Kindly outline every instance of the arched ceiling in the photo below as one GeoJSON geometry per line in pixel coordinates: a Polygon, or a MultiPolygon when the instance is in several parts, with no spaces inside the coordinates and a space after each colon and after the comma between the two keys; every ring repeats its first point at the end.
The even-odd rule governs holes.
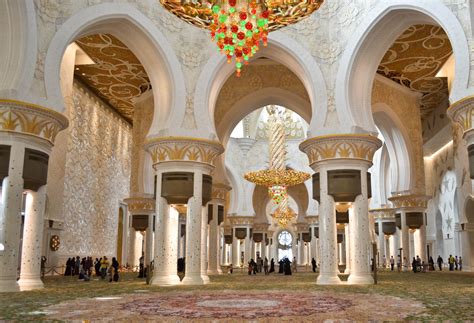
{"type": "Polygon", "coordinates": [[[81,82],[85,84],[97,95],[106,102],[114,109],[125,119],[132,124],[133,118],[134,105],[133,101],[151,88],[151,84],[149,79],[142,64],[129,48],[114,36],[109,34],[94,34],[76,40],[76,44],[89,56],[95,64],[82,64],[76,59],[75,75],[81,82]]]}
{"type": "Polygon", "coordinates": [[[386,53],[379,65],[377,72],[382,75],[412,90],[423,94],[421,101],[421,117],[425,119],[437,106],[448,98],[448,85],[446,77],[436,77],[437,74],[453,53],[449,38],[441,27],[432,25],[421,24],[411,26],[402,33],[386,53]]]}
{"type": "MultiPolygon", "coordinates": [[[[282,90],[294,94],[298,100],[292,101],[307,102],[308,110],[304,115],[300,113],[303,118],[309,121],[311,118],[311,108],[310,99],[304,85],[301,81],[290,69],[285,66],[267,58],[260,58],[244,68],[240,78],[233,75],[227,79],[219,93],[216,103],[214,118],[216,127],[218,130],[218,136],[222,139],[219,129],[223,129],[221,124],[224,120],[228,121],[232,108],[240,101],[254,92],[260,92],[264,89],[272,89],[274,91],[282,90]]],[[[247,111],[242,117],[251,112],[247,111]]],[[[273,104],[278,104],[278,102],[273,102],[273,104]]],[[[287,109],[292,107],[285,106],[287,109]]]]}

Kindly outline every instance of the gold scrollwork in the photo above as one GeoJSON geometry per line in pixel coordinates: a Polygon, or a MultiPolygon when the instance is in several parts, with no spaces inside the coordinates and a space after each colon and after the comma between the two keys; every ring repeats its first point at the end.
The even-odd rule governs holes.
{"type": "Polygon", "coordinates": [[[410,194],[408,195],[396,195],[388,198],[393,204],[395,209],[396,208],[417,208],[426,209],[427,207],[428,202],[431,197],[430,196],[410,194]]]}
{"type": "Polygon", "coordinates": [[[25,102],[12,100],[0,99],[0,131],[13,132],[35,136],[47,140],[50,144],[54,144],[55,139],[58,133],[68,127],[68,119],[60,113],[43,107],[25,102]]]}
{"type": "Polygon", "coordinates": [[[124,200],[125,203],[127,203],[129,212],[132,214],[146,214],[151,213],[155,211],[155,206],[156,204],[155,199],[151,198],[139,197],[132,197],[124,200]]]}
{"type": "Polygon", "coordinates": [[[198,138],[184,137],[162,137],[149,139],[145,142],[145,147],[150,153],[154,164],[167,161],[191,161],[214,165],[215,158],[224,152],[223,146],[218,142],[198,138]]]}
{"type": "Polygon", "coordinates": [[[465,132],[473,128],[474,122],[474,96],[470,96],[456,102],[452,104],[449,108],[447,113],[451,120],[461,126],[464,132],[465,132]]]}
{"type": "Polygon", "coordinates": [[[304,152],[308,155],[310,165],[323,160],[332,159],[359,159],[371,161],[376,150],[381,147],[381,141],[376,137],[368,135],[344,134],[340,134],[336,135],[333,135],[310,138],[300,144],[300,150],[304,152]]]}

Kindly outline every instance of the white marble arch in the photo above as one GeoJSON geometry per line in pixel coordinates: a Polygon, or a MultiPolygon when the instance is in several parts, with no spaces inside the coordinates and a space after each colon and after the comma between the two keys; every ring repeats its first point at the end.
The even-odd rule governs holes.
{"type": "Polygon", "coordinates": [[[229,111],[217,126],[217,134],[221,142],[225,147],[233,130],[244,117],[255,110],[272,104],[282,106],[298,114],[308,123],[311,121],[311,103],[292,92],[284,89],[272,87],[268,87],[250,93],[235,103],[229,111]]]}
{"type": "Polygon", "coordinates": [[[149,132],[150,135],[166,134],[170,110],[184,110],[185,104],[185,88],[184,77],[178,60],[172,48],[167,39],[149,18],[132,5],[121,3],[105,3],[88,7],[77,12],[66,21],[55,34],[49,46],[45,61],[44,75],[47,95],[50,106],[61,112],[65,109],[60,84],[60,65],[67,46],[76,39],[87,35],[99,33],[108,33],[114,35],[130,48],[144,66],[152,84],[155,109],[153,122],[149,132]]]}
{"type": "Polygon", "coordinates": [[[392,44],[402,32],[410,26],[416,24],[431,24],[441,26],[447,34],[451,43],[455,58],[455,75],[449,99],[454,102],[468,95],[468,81],[470,66],[468,43],[462,27],[455,15],[440,1],[427,0],[393,0],[389,1],[381,1],[367,14],[350,39],[341,58],[340,65],[337,73],[335,90],[337,111],[342,128],[351,128],[355,131],[377,133],[371,111],[371,99],[372,87],[377,68],[383,56],[392,44]]]}
{"type": "MultiPolygon", "coordinates": [[[[327,94],[326,85],[320,68],[310,53],[295,40],[280,31],[269,33],[268,47],[262,47],[253,58],[266,57],[284,65],[294,72],[303,83],[307,91],[311,101],[312,113],[311,112],[312,119],[310,123],[322,126],[326,118],[327,110],[327,94]]],[[[196,119],[197,129],[192,131],[186,130],[187,133],[197,137],[209,137],[213,138],[216,134],[216,130],[214,122],[214,113],[216,100],[223,85],[230,75],[236,71],[232,64],[226,64],[226,57],[219,53],[215,53],[208,61],[204,67],[198,79],[194,95],[194,114],[196,119]]],[[[184,111],[177,111],[171,121],[173,123],[180,124],[184,117],[184,111]]]]}
{"type": "Polygon", "coordinates": [[[390,160],[391,176],[391,192],[400,192],[409,190],[415,188],[415,179],[414,154],[409,135],[398,116],[394,113],[388,105],[384,103],[377,103],[372,106],[373,116],[374,121],[384,138],[390,160]]]}
{"type": "Polygon", "coordinates": [[[36,65],[37,51],[37,30],[35,5],[33,1],[25,0],[18,0],[14,1],[0,1],[0,30],[2,31],[0,37],[2,45],[0,48],[0,97],[25,101],[39,104],[43,103],[29,97],[27,97],[32,84],[36,65]]]}

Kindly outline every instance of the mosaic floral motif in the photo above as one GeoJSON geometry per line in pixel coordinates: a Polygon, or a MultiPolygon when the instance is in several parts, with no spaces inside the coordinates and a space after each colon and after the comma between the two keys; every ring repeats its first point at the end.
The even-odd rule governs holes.
{"type": "Polygon", "coordinates": [[[351,302],[345,300],[319,294],[298,295],[296,298],[291,294],[275,294],[270,296],[262,293],[249,295],[241,294],[233,294],[228,298],[216,298],[216,295],[211,294],[182,296],[183,295],[165,295],[157,297],[150,297],[140,302],[132,302],[122,305],[122,309],[142,315],[150,315],[157,314],[165,316],[177,316],[187,318],[229,318],[254,319],[268,317],[295,316],[303,316],[336,311],[343,311],[352,306],[351,302]]]}
{"type": "Polygon", "coordinates": [[[95,64],[89,65],[82,65],[76,66],[75,75],[91,87],[95,91],[97,95],[103,99],[116,109],[126,120],[132,123],[134,106],[133,100],[152,88],[151,87],[150,81],[142,64],[131,51],[131,50],[115,37],[108,34],[97,34],[84,37],[75,42],[91,57],[95,64]]]}
{"type": "Polygon", "coordinates": [[[441,27],[430,25],[413,25],[403,32],[384,56],[378,68],[378,73],[383,75],[402,85],[406,86],[412,90],[423,94],[421,109],[421,116],[425,117],[432,112],[441,101],[447,98],[448,94],[448,88],[446,78],[436,77],[437,73],[452,54],[452,48],[447,35],[441,27]]]}

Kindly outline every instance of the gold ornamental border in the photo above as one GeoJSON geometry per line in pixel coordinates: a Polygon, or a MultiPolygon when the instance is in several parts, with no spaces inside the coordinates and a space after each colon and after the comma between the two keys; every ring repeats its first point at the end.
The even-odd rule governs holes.
{"type": "Polygon", "coordinates": [[[382,142],[377,137],[367,134],[333,134],[310,138],[306,140],[299,145],[300,150],[307,154],[310,165],[324,160],[333,159],[354,159],[372,161],[374,153],[382,146],[382,142]]]}
{"type": "Polygon", "coordinates": [[[154,164],[170,161],[190,161],[208,164],[214,166],[214,162],[217,157],[224,152],[224,148],[220,142],[201,138],[170,136],[168,137],[159,137],[149,138],[145,141],[144,148],[150,152],[154,164]]]}
{"type": "Polygon", "coordinates": [[[465,132],[473,128],[474,116],[474,96],[469,96],[455,102],[448,108],[447,113],[451,120],[457,123],[462,126],[464,132],[465,132]]]}
{"type": "Polygon", "coordinates": [[[217,199],[225,201],[226,199],[227,192],[229,192],[233,188],[228,185],[221,183],[216,183],[212,185],[211,196],[212,199],[217,199]]]}
{"type": "Polygon", "coordinates": [[[428,204],[428,201],[432,198],[429,196],[423,195],[409,194],[408,195],[404,195],[394,196],[388,198],[393,204],[395,209],[404,208],[417,208],[426,209],[428,204]]]}
{"type": "Polygon", "coordinates": [[[254,219],[256,217],[252,216],[228,216],[227,218],[232,226],[247,225],[253,225],[254,219]]]}
{"type": "Polygon", "coordinates": [[[155,211],[156,203],[155,199],[151,198],[137,197],[132,197],[130,198],[124,199],[124,201],[128,206],[128,211],[132,214],[137,214],[146,213],[144,214],[152,213],[155,211]]]}
{"type": "Polygon", "coordinates": [[[5,99],[0,99],[0,131],[25,134],[41,138],[53,144],[58,133],[69,126],[69,121],[64,115],[54,110],[35,104],[19,100],[5,99]]]}
{"type": "Polygon", "coordinates": [[[395,215],[395,209],[393,208],[379,208],[375,209],[371,209],[370,208],[369,213],[373,215],[375,219],[394,219],[395,215]]]}

